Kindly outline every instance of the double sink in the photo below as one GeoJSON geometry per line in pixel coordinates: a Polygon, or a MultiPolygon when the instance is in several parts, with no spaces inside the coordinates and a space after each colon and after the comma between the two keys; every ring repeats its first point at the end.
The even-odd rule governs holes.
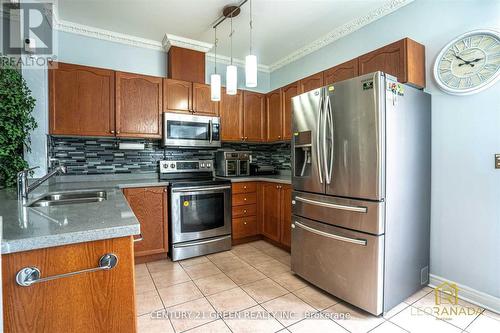
{"type": "Polygon", "coordinates": [[[73,191],[57,192],[47,193],[38,198],[28,205],[30,207],[44,207],[60,205],[101,202],[107,199],[107,194],[105,190],[84,190],[82,191],[73,191]]]}

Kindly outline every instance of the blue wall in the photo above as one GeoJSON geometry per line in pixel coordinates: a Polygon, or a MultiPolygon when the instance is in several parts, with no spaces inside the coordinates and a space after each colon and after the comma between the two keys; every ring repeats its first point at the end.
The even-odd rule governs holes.
{"type": "Polygon", "coordinates": [[[450,40],[463,33],[474,29],[487,28],[500,30],[500,2],[491,0],[457,1],[417,0],[405,7],[297,61],[275,71],[271,75],[271,89],[276,88],[311,74],[325,69],[404,37],[410,37],[426,46],[426,59],[427,91],[432,94],[432,209],[431,232],[431,273],[496,297],[500,297],[500,170],[494,170],[493,155],[500,152],[500,83],[483,92],[470,96],[451,96],[438,89],[432,77],[432,66],[439,51],[450,40]]]}

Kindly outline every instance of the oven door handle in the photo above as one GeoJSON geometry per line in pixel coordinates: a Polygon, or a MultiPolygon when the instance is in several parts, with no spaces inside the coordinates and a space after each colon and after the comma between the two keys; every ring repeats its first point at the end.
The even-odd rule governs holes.
{"type": "Polygon", "coordinates": [[[229,186],[206,187],[194,187],[176,188],[172,189],[173,194],[174,193],[179,192],[190,192],[209,191],[220,190],[231,189],[231,186],[227,185],[229,186]]]}
{"type": "Polygon", "coordinates": [[[173,247],[176,248],[191,247],[189,246],[202,245],[207,244],[219,241],[224,239],[231,238],[231,235],[226,235],[224,236],[215,238],[207,240],[196,241],[187,243],[185,244],[173,244],[173,247]]]}
{"type": "Polygon", "coordinates": [[[213,133],[212,135],[213,131],[212,127],[213,125],[212,120],[209,120],[209,143],[212,143],[213,139],[213,133]]]}

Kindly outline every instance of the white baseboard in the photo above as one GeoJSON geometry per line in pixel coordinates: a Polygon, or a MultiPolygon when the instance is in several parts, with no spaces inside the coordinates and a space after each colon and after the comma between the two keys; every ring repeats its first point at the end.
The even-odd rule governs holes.
{"type": "Polygon", "coordinates": [[[485,293],[455,282],[433,274],[430,274],[429,286],[434,288],[444,282],[448,282],[455,283],[459,290],[459,298],[489,310],[500,314],[500,298],[495,297],[485,293]]]}

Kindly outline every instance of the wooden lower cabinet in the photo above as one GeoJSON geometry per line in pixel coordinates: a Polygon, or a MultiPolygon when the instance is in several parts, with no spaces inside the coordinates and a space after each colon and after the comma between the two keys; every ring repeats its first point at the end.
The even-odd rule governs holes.
{"type": "Polygon", "coordinates": [[[94,332],[98,333],[117,332],[132,333],[136,332],[135,288],[134,283],[134,266],[132,236],[112,239],[81,243],[35,250],[2,255],[2,273],[4,329],[5,333],[46,332],[94,332]],[[97,267],[100,257],[108,253],[114,253],[118,258],[118,263],[113,269],[80,274],[34,284],[27,287],[19,286],[15,280],[18,271],[28,266],[35,266],[41,271],[41,278],[97,267]]]}
{"type": "Polygon", "coordinates": [[[280,238],[280,243],[288,247],[292,246],[291,245],[291,238],[292,206],[291,202],[292,198],[292,193],[293,189],[291,185],[282,185],[281,194],[281,210],[280,223],[281,227],[280,238]]]}
{"type": "Polygon", "coordinates": [[[262,228],[262,234],[267,237],[275,241],[279,242],[280,238],[280,185],[275,183],[263,183],[262,188],[262,209],[263,207],[262,216],[263,225],[262,228]]]}
{"type": "Polygon", "coordinates": [[[141,188],[126,188],[123,192],[130,206],[140,223],[142,240],[137,241],[134,246],[135,258],[141,257],[162,254],[166,255],[168,251],[168,195],[166,187],[143,187],[141,188]]]}
{"type": "Polygon", "coordinates": [[[249,216],[251,217],[233,218],[233,225],[232,223],[233,231],[233,239],[240,239],[257,235],[257,216],[249,216]]]}
{"type": "Polygon", "coordinates": [[[232,234],[233,240],[239,240],[258,235],[259,233],[259,223],[258,208],[259,206],[257,198],[258,188],[258,182],[244,182],[240,183],[236,183],[232,184],[232,234]]]}

